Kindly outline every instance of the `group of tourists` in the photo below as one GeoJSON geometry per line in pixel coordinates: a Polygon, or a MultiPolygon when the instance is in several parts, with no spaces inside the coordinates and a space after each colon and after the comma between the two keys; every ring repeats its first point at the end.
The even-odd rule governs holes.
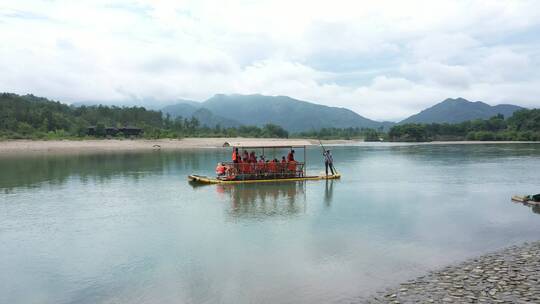
{"type": "Polygon", "coordinates": [[[217,176],[221,178],[235,178],[239,176],[250,177],[263,177],[288,176],[293,177],[303,173],[303,170],[296,170],[303,168],[298,168],[298,164],[294,157],[295,151],[291,149],[287,156],[283,156],[280,161],[276,158],[270,160],[266,160],[264,155],[257,157],[253,150],[250,154],[245,149],[241,156],[237,148],[234,148],[232,155],[232,164],[219,163],[216,169],[217,176]]]}

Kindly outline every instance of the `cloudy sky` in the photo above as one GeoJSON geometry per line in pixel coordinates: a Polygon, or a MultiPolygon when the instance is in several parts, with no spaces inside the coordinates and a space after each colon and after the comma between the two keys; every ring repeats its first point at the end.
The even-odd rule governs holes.
{"type": "Polygon", "coordinates": [[[367,117],[382,120],[398,120],[448,97],[462,97],[472,100],[482,100],[490,104],[512,103],[530,107],[540,107],[540,1],[293,1],[289,0],[181,1],[54,1],[0,0],[0,91],[35,94],[66,102],[90,100],[101,101],[152,100],[155,104],[180,99],[203,100],[217,93],[284,95],[328,105],[347,107],[367,117]]]}

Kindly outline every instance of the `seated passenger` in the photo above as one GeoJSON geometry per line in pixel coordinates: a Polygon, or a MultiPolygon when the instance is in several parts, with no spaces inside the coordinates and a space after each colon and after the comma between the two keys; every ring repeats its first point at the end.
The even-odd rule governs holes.
{"type": "Polygon", "coordinates": [[[278,164],[277,159],[275,159],[268,163],[268,170],[270,174],[274,174],[278,172],[278,164]]]}
{"type": "Polygon", "coordinates": [[[281,173],[285,173],[287,164],[287,162],[284,155],[281,160],[281,163],[279,164],[279,168],[281,173]]]}
{"type": "Polygon", "coordinates": [[[264,173],[265,164],[264,160],[261,156],[256,166],[256,170],[258,174],[260,174],[264,173]]]}
{"type": "Polygon", "coordinates": [[[226,167],[222,164],[224,163],[218,163],[217,167],[216,168],[216,174],[218,177],[222,177],[226,175],[226,167]]]}
{"type": "Polygon", "coordinates": [[[296,175],[296,170],[297,164],[296,166],[296,161],[292,160],[294,161],[289,161],[288,164],[288,170],[290,174],[296,175]]]}
{"type": "Polygon", "coordinates": [[[244,174],[252,174],[253,172],[251,164],[247,162],[245,162],[244,165],[244,171],[243,169],[244,174]]]}

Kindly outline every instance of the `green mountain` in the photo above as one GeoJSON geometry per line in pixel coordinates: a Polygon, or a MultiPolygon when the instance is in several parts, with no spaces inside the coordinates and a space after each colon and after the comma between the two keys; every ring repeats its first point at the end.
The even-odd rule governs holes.
{"type": "Polygon", "coordinates": [[[170,114],[172,118],[181,117],[188,118],[193,116],[193,112],[194,113],[201,108],[200,102],[198,105],[196,105],[182,102],[182,103],[175,104],[166,106],[160,110],[163,111],[161,112],[170,114]]]}
{"type": "Polygon", "coordinates": [[[218,94],[203,102],[202,106],[217,115],[237,121],[244,125],[249,125],[262,126],[269,123],[279,125],[291,132],[297,132],[330,127],[339,128],[357,127],[364,128],[377,128],[387,126],[392,123],[383,123],[368,119],[346,108],[332,107],[312,103],[295,99],[285,96],[243,95],[236,94],[228,95],[218,94]]]}
{"type": "Polygon", "coordinates": [[[218,125],[222,127],[237,127],[241,125],[240,123],[234,120],[230,119],[217,115],[216,115],[209,110],[203,107],[201,103],[192,101],[194,102],[184,102],[164,107],[161,112],[170,114],[172,118],[182,117],[185,118],[190,118],[192,117],[197,118],[201,125],[205,125],[210,127],[214,127],[218,125]]]}
{"type": "Polygon", "coordinates": [[[514,105],[504,104],[492,106],[480,101],[472,102],[462,98],[453,99],[449,98],[402,121],[398,124],[415,123],[458,123],[470,120],[479,119],[486,119],[494,116],[498,114],[502,114],[506,117],[510,117],[514,112],[524,108],[514,105]]]}
{"type": "Polygon", "coordinates": [[[229,128],[230,127],[239,127],[241,124],[237,121],[213,114],[211,111],[205,108],[200,108],[193,112],[192,117],[195,117],[203,125],[214,127],[218,125],[221,127],[229,128]]]}

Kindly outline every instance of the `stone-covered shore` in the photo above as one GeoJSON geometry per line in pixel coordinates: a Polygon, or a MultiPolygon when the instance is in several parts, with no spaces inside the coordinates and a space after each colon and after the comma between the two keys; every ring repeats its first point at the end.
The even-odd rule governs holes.
{"type": "Polygon", "coordinates": [[[476,258],[468,260],[462,263],[433,272],[402,284],[397,288],[378,293],[374,296],[365,300],[364,303],[540,303],[540,241],[508,248],[476,258]]]}

